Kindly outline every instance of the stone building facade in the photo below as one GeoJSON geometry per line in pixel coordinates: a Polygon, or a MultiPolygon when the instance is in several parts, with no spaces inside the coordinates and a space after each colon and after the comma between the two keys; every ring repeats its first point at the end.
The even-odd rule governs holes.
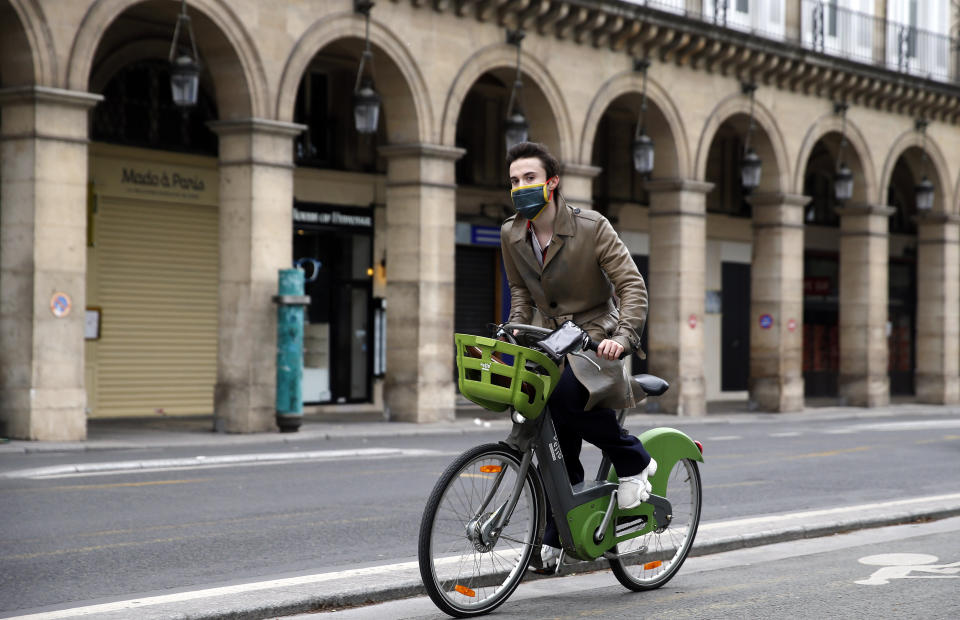
{"type": "Polygon", "coordinates": [[[568,201],[608,215],[648,279],[647,368],[673,385],[656,406],[679,415],[702,415],[709,399],[741,399],[764,411],[794,411],[819,395],[866,407],[884,405],[895,394],[934,404],[960,401],[960,137],[956,47],[947,28],[958,20],[956,3],[900,0],[648,0],[377,0],[367,24],[352,0],[188,0],[201,66],[201,103],[182,117],[169,103],[167,54],[181,3],[168,0],[0,0],[0,435],[41,440],[81,439],[89,417],[210,414],[222,432],[250,432],[274,429],[276,273],[296,259],[312,259],[320,273],[308,311],[306,400],[319,410],[381,410],[392,420],[423,422],[451,418],[456,403],[452,333],[501,318],[506,303],[494,231],[509,205],[503,164],[504,120],[516,75],[531,139],[546,143],[564,164],[562,191],[568,201]],[[382,113],[377,134],[360,137],[351,125],[354,78],[368,32],[382,113]],[[633,172],[630,150],[642,103],[657,162],[648,179],[633,172]],[[740,184],[740,161],[747,138],[763,163],[759,187],[747,194],[740,184]],[[853,197],[838,203],[833,188],[841,161],[853,174],[853,197]],[[925,176],[934,186],[932,209],[917,209],[916,188],[925,176]],[[519,48],[507,41],[506,30],[526,32],[519,48]],[[651,61],[645,74],[637,69],[637,58],[651,61]]]}

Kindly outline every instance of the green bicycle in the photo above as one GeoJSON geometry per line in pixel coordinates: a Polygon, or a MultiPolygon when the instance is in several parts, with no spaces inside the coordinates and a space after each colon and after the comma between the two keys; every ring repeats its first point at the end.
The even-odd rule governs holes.
{"type": "MultiPolygon", "coordinates": [[[[508,441],[477,446],[460,455],[440,476],[427,502],[419,534],[418,557],[421,576],[431,599],[443,612],[456,617],[482,616],[502,604],[520,584],[534,551],[539,551],[546,521],[546,498],[552,508],[563,548],[557,571],[564,563],[564,557],[585,561],[606,558],[619,582],[634,592],[662,587],[675,575],[690,552],[700,519],[702,492],[697,462],[702,462],[702,445],[676,429],[655,427],[639,436],[643,444],[660,466],[650,481],[654,490],[647,501],[629,510],[620,510],[616,498],[618,478],[606,456],[601,463],[596,478],[571,487],[546,402],[561,375],[557,363],[566,354],[580,355],[597,345],[581,329],[577,338],[561,350],[544,351],[539,342],[554,332],[530,325],[504,324],[497,328],[497,339],[456,333],[459,390],[469,399],[491,411],[510,411],[515,425],[508,441]]],[[[660,395],[669,387],[666,381],[650,375],[636,375],[632,382],[647,395],[660,395]]]]}

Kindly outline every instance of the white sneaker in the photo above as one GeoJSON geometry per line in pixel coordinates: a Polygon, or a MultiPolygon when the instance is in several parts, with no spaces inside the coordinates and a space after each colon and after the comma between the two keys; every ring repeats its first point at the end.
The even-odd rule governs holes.
{"type": "Polygon", "coordinates": [[[531,563],[528,569],[540,574],[554,574],[558,564],[561,553],[561,549],[544,544],[541,546],[540,559],[540,565],[536,567],[536,563],[531,563]]]}
{"type": "Polygon", "coordinates": [[[620,482],[618,490],[618,505],[621,510],[625,510],[634,508],[648,499],[653,487],[647,478],[656,474],[657,468],[657,462],[652,458],[647,467],[636,476],[624,477],[620,478],[620,482]]]}

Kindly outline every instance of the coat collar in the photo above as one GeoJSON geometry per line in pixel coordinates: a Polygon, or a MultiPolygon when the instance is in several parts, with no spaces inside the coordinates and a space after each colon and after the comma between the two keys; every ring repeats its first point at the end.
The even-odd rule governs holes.
{"type": "Polygon", "coordinates": [[[542,272],[552,261],[562,248],[566,238],[575,236],[576,229],[574,218],[573,208],[567,205],[558,192],[555,197],[557,208],[557,212],[554,224],[554,237],[550,244],[546,259],[542,268],[535,258],[527,237],[527,220],[518,216],[514,216],[514,221],[509,235],[511,243],[516,246],[516,253],[520,255],[535,272],[542,272]],[[522,247],[526,243],[526,248],[522,247]]]}

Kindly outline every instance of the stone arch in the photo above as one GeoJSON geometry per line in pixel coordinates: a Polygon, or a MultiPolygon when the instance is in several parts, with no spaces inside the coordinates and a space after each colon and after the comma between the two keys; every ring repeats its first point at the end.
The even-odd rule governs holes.
{"type": "MultiPolygon", "coordinates": [[[[189,7],[200,53],[209,68],[216,88],[220,119],[265,118],[270,114],[266,75],[253,39],[226,0],[191,0],[189,7]]],[[[75,90],[87,90],[96,53],[105,33],[122,13],[135,5],[148,3],[152,0],[96,0],[85,14],[71,48],[64,80],[68,87],[75,90]]]]}
{"type": "MultiPolygon", "coordinates": [[[[540,60],[526,52],[522,52],[521,67],[526,80],[525,91],[528,106],[525,111],[531,123],[532,138],[552,146],[555,154],[561,162],[572,162],[574,157],[572,123],[566,105],[566,100],[557,82],[540,60]],[[544,121],[546,132],[536,132],[536,118],[530,117],[530,81],[544,98],[542,102],[551,112],[552,122],[544,121]],[[555,139],[556,145],[548,144],[555,139]]],[[[465,98],[472,87],[483,74],[499,69],[513,70],[516,65],[516,49],[509,44],[501,43],[483,48],[472,55],[459,70],[447,94],[440,129],[440,143],[446,145],[454,145],[457,121],[465,98]]]]}
{"type": "MultiPolygon", "coordinates": [[[[926,149],[929,162],[929,177],[935,187],[934,212],[940,212],[948,214],[956,214],[953,191],[947,184],[948,174],[948,167],[942,151],[932,136],[928,127],[926,139],[926,149]]],[[[900,157],[913,147],[922,148],[924,143],[923,138],[919,132],[911,128],[900,135],[893,143],[884,162],[877,194],[877,204],[886,204],[886,188],[890,183],[894,168],[900,157]]]]}
{"type": "Polygon", "coordinates": [[[3,81],[0,85],[4,87],[19,86],[34,84],[52,86],[56,84],[56,57],[49,25],[41,8],[35,0],[0,0],[0,71],[3,81]]]}
{"type": "MultiPolygon", "coordinates": [[[[772,187],[762,182],[759,191],[785,191],[789,186],[789,160],[783,136],[774,116],[760,100],[754,100],[754,121],[759,132],[754,131],[754,147],[765,164],[765,170],[769,170],[770,156],[776,168],[776,186],[772,187]]],[[[740,115],[748,116],[750,112],[750,102],[748,97],[738,92],[721,100],[709,115],[702,130],[696,150],[694,172],[696,180],[705,180],[706,176],[708,156],[714,138],[721,125],[733,117],[740,115]]]]}
{"type": "MultiPolygon", "coordinates": [[[[383,55],[398,68],[400,79],[393,79],[380,70],[376,76],[376,87],[386,103],[383,108],[390,143],[436,142],[429,129],[433,127],[433,115],[427,95],[429,91],[419,67],[406,44],[396,36],[395,32],[374,17],[375,11],[370,18],[370,42],[382,52],[374,51],[374,63],[384,62],[383,55]]],[[[351,11],[323,17],[310,26],[296,43],[285,65],[281,76],[276,105],[276,117],[283,122],[292,120],[300,80],[316,54],[329,44],[341,39],[350,38],[365,39],[365,23],[363,17],[351,11]]]]}
{"type": "MultiPolygon", "coordinates": [[[[863,188],[855,188],[854,196],[865,196],[865,202],[872,201],[877,194],[875,168],[869,148],[863,134],[858,125],[847,118],[846,123],[846,132],[847,148],[852,150],[856,158],[855,162],[847,161],[856,179],[859,174],[863,180],[863,188]]],[[[804,193],[804,178],[809,158],[817,142],[832,133],[841,133],[843,126],[843,120],[836,114],[827,114],[818,118],[808,130],[802,142],[794,171],[793,193],[800,195],[804,193]]]]}
{"type": "MultiPolygon", "coordinates": [[[[580,140],[580,162],[589,164],[600,120],[609,106],[622,95],[643,92],[643,77],[635,72],[623,72],[609,79],[601,88],[589,105],[580,140]]],[[[675,162],[671,168],[676,171],[670,175],[679,178],[688,178],[690,169],[688,141],[679,113],[672,99],[663,87],[647,75],[647,98],[666,119],[668,132],[672,139],[672,155],[675,162]]]]}

